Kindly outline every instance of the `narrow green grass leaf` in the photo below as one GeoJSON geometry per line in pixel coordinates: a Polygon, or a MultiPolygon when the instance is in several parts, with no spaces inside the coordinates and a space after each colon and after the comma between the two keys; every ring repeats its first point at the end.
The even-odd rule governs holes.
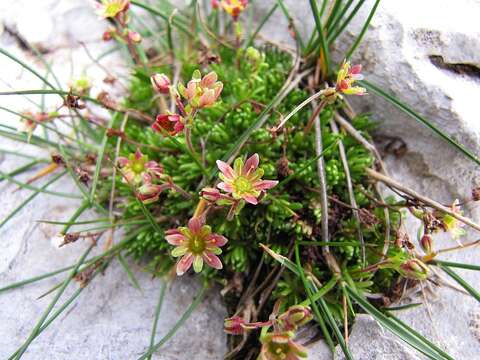
{"type": "Polygon", "coordinates": [[[461,286],[473,297],[479,302],[480,302],[480,293],[476,290],[470,285],[459,275],[454,271],[447,266],[443,265],[437,265],[446,273],[461,286]]]}
{"type": "Polygon", "coordinates": [[[357,82],[366,88],[370,92],[376,95],[381,97],[399,109],[403,112],[431,130],[437,135],[444,140],[449,144],[461,152],[467,157],[474,161],[476,164],[480,165],[480,159],[469,150],[463,145],[459,143],[450,136],[440,129],[430,121],[420,115],[408,106],[400,101],[395,97],[382,90],[381,88],[374,84],[365,80],[362,80],[357,82]]]}
{"type": "MultiPolygon", "coordinates": [[[[43,162],[44,161],[34,160],[30,162],[29,162],[26,164],[15,169],[8,173],[6,174],[10,177],[17,175],[29,170],[34,166],[38,164],[43,162]]],[[[2,182],[6,178],[1,175],[0,176],[0,182],[2,182]]]]}
{"type": "Polygon", "coordinates": [[[55,86],[51,84],[48,80],[35,70],[27,64],[16,57],[12,54],[6,50],[2,48],[0,48],[0,53],[4,55],[12,60],[30,72],[43,82],[52,89],[55,90],[55,86]]]}
{"type": "Polygon", "coordinates": [[[129,280],[134,287],[141,292],[142,292],[142,290],[139,283],[129,265],[127,261],[122,255],[120,252],[117,256],[117,257],[119,261],[126,273],[129,280]]]}
{"type": "Polygon", "coordinates": [[[15,359],[19,360],[32,342],[38,335],[41,327],[49,315],[71,281],[76,274],[79,268],[83,263],[85,259],[93,248],[92,244],[82,255],[78,261],[76,265],[69,275],[64,281],[62,285],[57,292],[54,298],[47,307],[35,326],[30,335],[25,342],[14,354],[9,360],[15,359]]]}
{"type": "Polygon", "coordinates": [[[0,222],[0,228],[1,228],[10,220],[41,192],[46,190],[49,186],[58,180],[67,173],[65,171],[55,176],[40,188],[39,187],[39,191],[34,192],[28,197],[9,214],[0,222]]]}
{"type": "MultiPolygon", "coordinates": [[[[108,133],[106,129],[105,129],[100,147],[97,154],[96,165],[94,175],[92,181],[91,189],[89,198],[91,203],[93,203],[95,196],[101,170],[104,157],[105,151],[108,141],[108,133]]],[[[108,128],[112,127],[115,120],[115,116],[112,116],[108,124],[108,128]]]]}
{"type": "MultiPolygon", "coordinates": [[[[162,280],[162,284],[160,290],[159,297],[155,311],[154,319],[152,329],[150,340],[150,343],[148,351],[152,351],[155,343],[155,338],[160,314],[164,299],[166,291],[167,286],[167,282],[162,280]]],[[[148,355],[148,360],[150,360],[152,355],[148,355]]]]}
{"type": "MultiPolygon", "coordinates": [[[[159,16],[164,20],[168,22],[170,14],[166,14],[162,12],[162,11],[158,9],[154,9],[154,8],[148,5],[143,3],[136,0],[131,0],[131,4],[135,6],[137,6],[144,9],[152,14],[159,16]]],[[[179,16],[177,16],[173,18],[172,24],[185,34],[190,37],[194,36],[185,24],[180,20],[179,21],[179,16]]]]}
{"type": "MultiPolygon", "coordinates": [[[[135,239],[138,234],[147,227],[141,227],[134,232],[130,234],[126,237],[120,242],[108,250],[99,255],[93,257],[89,259],[84,262],[84,266],[90,265],[99,260],[107,257],[112,256],[123,248],[127,244],[135,239]]],[[[0,289],[0,293],[19,288],[24,286],[56,275],[65,272],[74,268],[75,264],[60,269],[27,279],[14,283],[8,285],[0,289]]],[[[83,270],[83,266],[79,271],[83,270]]]]}
{"type": "Polygon", "coordinates": [[[363,5],[365,1],[366,0],[360,0],[344,22],[340,25],[339,29],[334,33],[329,35],[327,40],[328,44],[330,44],[334,42],[341,34],[357,14],[360,9],[363,5]]]}
{"type": "Polygon", "coordinates": [[[64,235],[68,233],[69,230],[72,225],[71,224],[77,220],[90,206],[90,204],[88,201],[84,201],[76,210],[72,215],[68,221],[66,225],[65,225],[60,233],[64,235]]]}
{"type": "Polygon", "coordinates": [[[320,15],[316,0],[310,0],[310,6],[312,10],[319,39],[321,51],[325,64],[327,72],[327,77],[330,73],[330,57],[328,45],[327,41],[324,34],[323,25],[321,19],[321,15],[320,15]]]}
{"type": "Polygon", "coordinates": [[[460,268],[464,269],[480,271],[480,266],[478,265],[468,264],[452,262],[440,260],[434,260],[432,263],[432,264],[437,265],[451,267],[460,268]]]}
{"type": "Polygon", "coordinates": [[[352,288],[346,285],[346,289],[350,296],[354,299],[356,303],[372,316],[384,327],[400,338],[400,339],[408,344],[430,359],[435,360],[455,360],[442,350],[425,338],[390,314],[387,316],[372,305],[352,288]]]}
{"type": "Polygon", "coordinates": [[[138,360],[145,360],[155,352],[169,340],[173,337],[178,330],[188,319],[192,313],[202,301],[206,291],[206,286],[203,286],[197,294],[194,300],[181,317],[168,333],[158,342],[140,357],[138,360]]]}
{"type": "MultiPolygon", "coordinates": [[[[301,265],[298,247],[298,244],[295,244],[296,271],[302,282],[309,301],[312,308],[317,321],[321,329],[327,343],[332,352],[334,352],[334,344],[326,325],[324,317],[326,317],[323,307],[324,303],[321,303],[322,311],[322,315],[317,305],[317,301],[319,302],[324,300],[322,298],[314,299],[312,292],[311,286],[311,282],[307,281],[303,269],[301,265]]],[[[352,359],[351,358],[348,349],[345,355],[348,360],[352,359]]]]}
{"type": "Polygon", "coordinates": [[[47,190],[42,187],[36,187],[26,183],[17,180],[8,174],[1,171],[0,172],[0,176],[2,180],[6,180],[19,186],[20,188],[42,193],[66,198],[75,199],[80,199],[82,198],[78,196],[70,193],[59,192],[47,190]]]}
{"type": "Polygon", "coordinates": [[[278,2],[271,7],[271,8],[267,14],[263,17],[256,29],[253,33],[249,38],[249,40],[245,43],[244,47],[247,48],[250,46],[252,46],[256,37],[263,27],[267,22],[276,10],[278,7],[278,2]]]}
{"type": "Polygon", "coordinates": [[[366,32],[375,13],[380,2],[380,0],[376,0],[376,1],[371,10],[364,24],[360,33],[357,37],[355,41],[347,53],[345,59],[350,59],[352,55],[355,51],[361,42],[366,32]]]}
{"type": "Polygon", "coordinates": [[[280,7],[289,24],[293,30],[295,34],[296,39],[295,39],[299,45],[301,50],[303,51],[305,47],[305,45],[299,32],[288,9],[285,4],[283,0],[277,0],[277,5],[278,3],[280,7]]]}

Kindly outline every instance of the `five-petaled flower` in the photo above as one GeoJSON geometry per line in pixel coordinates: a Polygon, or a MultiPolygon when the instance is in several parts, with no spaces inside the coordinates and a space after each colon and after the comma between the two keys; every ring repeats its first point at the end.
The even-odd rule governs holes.
{"type": "Polygon", "coordinates": [[[344,61],[341,68],[338,72],[336,84],[336,88],[335,88],[338,93],[342,93],[348,95],[362,95],[366,94],[366,89],[362,87],[356,86],[352,86],[356,80],[361,80],[364,78],[361,74],[362,67],[360,64],[351,66],[349,62],[344,61]]]}
{"type": "Polygon", "coordinates": [[[173,136],[178,134],[182,132],[185,126],[183,117],[177,114],[161,114],[163,115],[158,115],[155,121],[152,125],[152,129],[157,132],[163,133],[167,132],[169,135],[173,136]]]}
{"type": "Polygon", "coordinates": [[[263,169],[258,168],[259,162],[259,158],[258,154],[254,154],[244,162],[242,158],[238,158],[235,160],[233,169],[225,162],[217,160],[217,165],[221,173],[219,176],[222,181],[216,186],[220,189],[228,193],[231,193],[232,197],[237,200],[242,199],[251,204],[257,205],[259,196],[265,191],[272,188],[277,185],[278,181],[261,179],[264,173],[263,169]]]}
{"type": "Polygon", "coordinates": [[[303,358],[307,358],[307,352],[305,348],[293,341],[294,333],[289,331],[282,332],[270,332],[261,337],[262,347],[258,359],[261,360],[297,360],[303,358]]]}
{"type": "Polygon", "coordinates": [[[142,183],[150,184],[154,178],[158,178],[162,175],[163,169],[161,165],[154,161],[149,161],[147,155],[143,155],[138,148],[134,154],[130,154],[128,158],[124,157],[118,157],[118,163],[122,170],[123,177],[123,181],[132,185],[138,185],[142,183]]]}
{"type": "Polygon", "coordinates": [[[181,276],[193,265],[194,272],[198,273],[202,270],[204,261],[209,266],[215,269],[222,269],[223,265],[217,255],[221,254],[221,247],[227,243],[227,239],[221,235],[213,233],[209,225],[205,225],[205,220],[199,217],[195,217],[189,220],[187,227],[180,227],[176,229],[167,230],[165,238],[167,242],[177,247],[170,254],[175,257],[181,257],[177,263],[176,269],[177,275],[181,276]]]}
{"type": "Polygon", "coordinates": [[[206,75],[202,78],[199,70],[195,70],[190,81],[188,83],[186,87],[182,84],[178,84],[178,92],[186,99],[187,99],[190,106],[195,109],[199,109],[212,106],[218,99],[223,89],[223,83],[218,80],[217,74],[213,71],[206,75]]]}
{"type": "Polygon", "coordinates": [[[100,3],[96,3],[97,11],[98,15],[104,18],[116,18],[119,14],[124,13],[128,10],[130,4],[130,0],[101,0],[100,3]]]}
{"type": "Polygon", "coordinates": [[[244,11],[248,4],[248,0],[221,0],[221,4],[224,10],[235,20],[237,20],[239,15],[244,11]]]}

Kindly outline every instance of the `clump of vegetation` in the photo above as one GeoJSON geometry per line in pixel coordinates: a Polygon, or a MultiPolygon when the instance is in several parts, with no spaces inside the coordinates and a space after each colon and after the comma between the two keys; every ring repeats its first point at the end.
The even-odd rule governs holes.
{"type": "MultiPolygon", "coordinates": [[[[55,150],[50,163],[28,183],[57,172],[70,173],[78,186],[84,202],[61,231],[61,246],[90,237],[93,247],[104,234],[107,240],[105,253],[88,260],[84,254],[29,338],[11,358],[19,359],[32,341],[43,331],[45,320],[70,280],[77,279],[83,289],[117,257],[135,285],[135,278],[124,257],[144,265],[156,278],[196,274],[205,285],[192,306],[198,305],[205,288],[219,285],[230,315],[225,321],[225,330],[231,337],[228,359],[299,359],[308,356],[303,344],[311,339],[299,337],[298,328],[308,326],[323,337],[332,350],[338,343],[348,359],[352,358],[346,342],[349,328],[358,312],[366,312],[431,359],[451,359],[446,353],[395,318],[388,307],[400,298],[403,290],[433,277],[431,266],[441,267],[464,287],[463,280],[435,256],[454,249],[434,250],[433,234],[440,231],[462,236],[462,224],[479,227],[462,215],[457,201],[450,208],[420,195],[390,178],[369,134],[375,126],[368,116],[355,114],[345,97],[365,94],[367,90],[383,93],[362,80],[361,66],[344,61],[335,74],[327,49],[352,18],[346,16],[351,3],[336,2],[328,16],[311,1],[317,28],[305,46],[291,22],[291,32],[298,43],[296,51],[269,44],[254,45],[255,36],[278,6],[288,16],[287,7],[279,0],[260,27],[248,37],[242,28],[240,16],[247,8],[247,0],[212,1],[212,11],[207,18],[195,1],[183,12],[166,17],[170,7],[156,9],[136,1],[102,0],[97,11],[114,25],[102,36],[107,41],[116,40],[131,56],[133,73],[124,99],[114,99],[106,92],[90,98],[90,84],[83,79],[73,82],[69,92],[50,86],[65,99],[63,105],[72,115],[71,126],[78,141],[75,145],[53,125],[64,116],[59,112],[22,113],[23,125],[20,133],[2,129],[2,135],[55,150]],[[167,20],[163,37],[150,30],[136,32],[129,15],[133,4],[167,20]],[[407,236],[402,221],[407,211],[422,220],[420,254],[407,236]],[[90,207],[105,215],[92,230],[73,231],[79,216],[90,207]],[[59,137],[58,145],[33,133],[38,125],[59,137]],[[110,110],[110,119],[92,117],[93,104],[110,110]],[[379,181],[395,190],[400,198],[382,197],[379,181]],[[151,39],[161,44],[167,56],[142,46],[151,39]],[[123,228],[126,236],[114,245],[111,240],[115,228],[123,228]],[[195,30],[209,36],[209,47],[202,37],[194,37],[195,30]],[[193,14],[191,22],[185,14],[189,10],[193,14]]],[[[33,186],[20,183],[12,177],[32,167],[27,165],[3,177],[31,190],[33,186]]],[[[165,341],[152,344],[141,360],[150,357],[165,341]]],[[[356,41],[347,57],[355,51],[356,41]]],[[[472,200],[479,200],[475,191],[472,200]]]]}

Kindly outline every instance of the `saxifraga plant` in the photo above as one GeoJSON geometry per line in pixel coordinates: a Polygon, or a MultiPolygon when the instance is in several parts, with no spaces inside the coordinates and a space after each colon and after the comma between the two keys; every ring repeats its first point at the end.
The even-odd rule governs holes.
{"type": "MultiPolygon", "coordinates": [[[[21,113],[22,127],[17,129],[1,124],[0,134],[7,138],[30,143],[52,152],[51,159],[38,158],[0,177],[33,194],[0,223],[4,225],[37,195],[70,196],[50,189],[61,176],[69,174],[78,186],[83,203],[59,233],[60,246],[89,238],[93,243],[73,266],[6,286],[0,293],[68,271],[68,277],[51,291],[54,297],[31,333],[10,359],[20,359],[33,341],[51,324],[112,261],[119,260],[132,284],[138,285],[125,257],[145,265],[154,276],[168,278],[194,272],[205,284],[179,322],[159,341],[154,338],[162,299],[160,295],[149,348],[139,359],[147,359],[173,336],[202,298],[206,288],[219,284],[230,316],[225,321],[225,331],[230,335],[228,359],[306,359],[307,351],[303,344],[309,341],[298,328],[309,327],[320,333],[331,349],[338,344],[348,359],[353,359],[347,344],[349,328],[358,312],[370,313],[379,323],[430,359],[452,359],[448,354],[395,317],[390,306],[401,297],[403,290],[417,286],[435,276],[435,268],[440,268],[479,301],[480,295],[450,268],[480,269],[473,265],[444,262],[436,258],[439,254],[478,244],[466,242],[454,248],[435,248],[434,233],[447,232],[457,239],[464,234],[463,224],[479,230],[480,226],[463,216],[458,201],[448,207],[413,191],[391,178],[368,132],[374,127],[368,116],[355,114],[347,101],[348,96],[365,95],[367,91],[380,96],[425,125],[476,163],[480,162],[470,151],[397,99],[362,78],[360,65],[352,66],[348,60],[356,50],[378,6],[376,1],[359,36],[349,49],[342,64],[333,65],[328,51],[363,6],[364,1],[309,1],[316,26],[307,43],[302,40],[283,1],[277,0],[256,29],[246,29],[241,20],[250,6],[247,0],[212,0],[208,11],[198,0],[178,12],[166,0],[154,7],[135,0],[100,0],[96,11],[112,25],[103,35],[104,41],[114,41],[130,55],[132,74],[124,99],[115,99],[105,92],[91,98],[89,80],[77,79],[67,91],[1,48],[0,52],[40,78],[48,89],[4,92],[0,95],[59,94],[64,101],[58,110],[21,113]],[[263,25],[280,11],[288,18],[296,50],[254,42],[263,25]],[[419,253],[404,230],[403,218],[407,211],[422,221],[419,253]],[[134,16],[135,7],[143,8],[154,17],[159,28],[152,30],[134,16]],[[72,279],[81,286],[58,310],[52,311],[72,279]],[[106,239],[106,251],[88,259],[88,254],[100,239],[106,239]],[[26,183],[15,178],[41,164],[45,165],[26,183]],[[96,221],[77,221],[90,208],[103,216],[96,221]],[[378,183],[383,183],[397,192],[398,198],[384,198],[378,183]],[[123,228],[125,237],[113,244],[113,230],[123,228]],[[96,106],[109,110],[109,119],[94,115],[96,106]],[[73,130],[73,136],[65,134],[56,124],[61,121],[73,130]],[[47,177],[51,180],[39,188],[34,182],[47,177]],[[36,134],[39,127],[44,128],[43,137],[36,134]]],[[[55,79],[54,69],[37,53],[40,60],[55,79]]],[[[472,201],[480,200],[479,190],[473,190],[472,201]]]]}

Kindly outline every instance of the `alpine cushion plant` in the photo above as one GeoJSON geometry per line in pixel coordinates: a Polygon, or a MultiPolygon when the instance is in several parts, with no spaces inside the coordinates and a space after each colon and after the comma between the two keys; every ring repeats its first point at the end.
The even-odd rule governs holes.
{"type": "Polygon", "coordinates": [[[193,268],[196,273],[201,272],[204,263],[213,268],[219,270],[223,268],[222,263],[217,255],[221,254],[221,247],[227,243],[227,239],[223,236],[212,232],[211,227],[205,224],[203,218],[195,217],[188,221],[188,226],[167,230],[165,234],[165,238],[169,244],[177,246],[171,253],[173,257],[180,257],[176,266],[176,273],[180,276],[184,274],[193,264],[193,268]]]}

